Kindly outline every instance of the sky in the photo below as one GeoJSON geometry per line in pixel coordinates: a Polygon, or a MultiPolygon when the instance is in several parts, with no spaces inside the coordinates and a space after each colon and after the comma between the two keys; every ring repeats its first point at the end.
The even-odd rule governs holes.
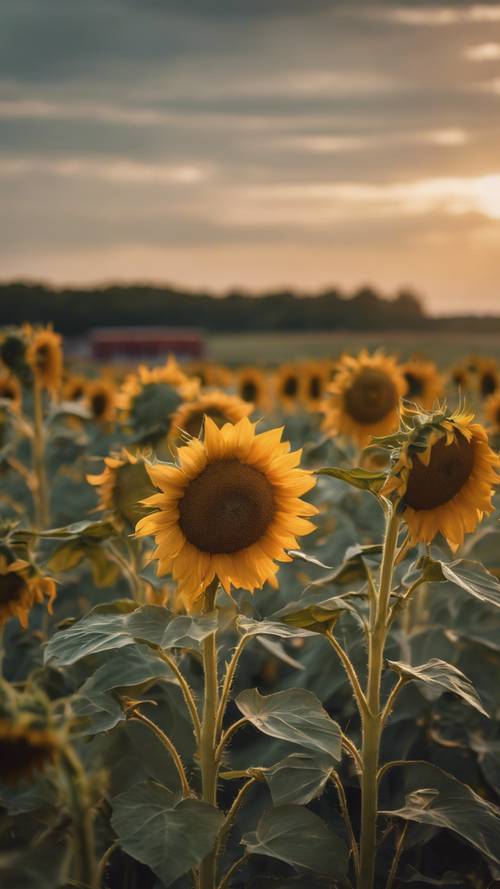
{"type": "Polygon", "coordinates": [[[500,313],[500,3],[374,2],[363,0],[125,0],[0,0],[0,279],[36,278],[59,285],[122,281],[148,281],[221,291],[234,286],[252,291],[289,286],[306,293],[334,284],[348,291],[368,283],[389,294],[408,286],[420,294],[429,313],[500,313]]]}

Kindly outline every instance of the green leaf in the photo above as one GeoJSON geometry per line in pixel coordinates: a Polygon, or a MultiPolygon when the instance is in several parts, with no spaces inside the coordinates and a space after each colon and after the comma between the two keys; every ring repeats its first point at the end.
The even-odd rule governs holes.
{"type": "Polygon", "coordinates": [[[258,621],[244,615],[239,615],[236,621],[236,626],[244,635],[249,636],[270,635],[285,639],[290,638],[301,638],[315,635],[314,633],[306,629],[296,626],[287,625],[287,623],[283,623],[270,620],[264,620],[258,621]]]}
{"type": "Polygon", "coordinates": [[[289,804],[306,805],[322,793],[333,768],[333,763],[331,757],[324,755],[318,755],[307,753],[293,753],[271,767],[262,769],[262,775],[269,787],[275,806],[289,804]]]}
{"type": "Polygon", "coordinates": [[[145,645],[135,644],[116,651],[84,684],[80,690],[80,694],[85,694],[92,697],[119,688],[133,687],[157,679],[175,681],[171,668],[158,655],[154,650],[145,645]]]}
{"type": "Polygon", "coordinates": [[[257,689],[249,689],[242,692],[236,699],[237,706],[250,723],[266,735],[284,740],[316,752],[325,753],[337,760],[341,758],[341,729],[331,718],[313,693],[302,689],[295,688],[265,696],[261,695],[257,689]]]}
{"type": "Polygon", "coordinates": [[[325,632],[336,620],[343,611],[348,611],[357,616],[356,610],[345,597],[339,596],[325,598],[324,594],[314,591],[304,594],[302,598],[288,604],[274,615],[281,623],[289,625],[297,629],[302,628],[308,630],[311,635],[320,632],[325,632]]]}
{"type": "Polygon", "coordinates": [[[77,735],[93,735],[112,730],[117,725],[125,720],[125,715],[120,704],[112,694],[92,692],[88,693],[83,686],[72,701],[73,711],[78,720],[76,728],[77,735]]]}
{"type": "Polygon", "coordinates": [[[293,559],[303,561],[328,570],[332,570],[332,566],[327,565],[322,562],[318,559],[302,551],[298,550],[287,550],[288,555],[292,557],[293,559]]]}
{"type": "Polygon", "coordinates": [[[37,536],[43,537],[45,539],[78,539],[83,537],[98,540],[103,540],[108,538],[117,536],[117,531],[114,525],[110,521],[104,520],[85,520],[75,523],[41,532],[37,532],[37,536]]]}
{"type": "Polygon", "coordinates": [[[357,467],[349,469],[338,467],[327,467],[315,471],[316,474],[330,476],[341,480],[358,489],[369,491],[374,494],[377,494],[385,483],[387,476],[387,471],[372,471],[357,467]]]}
{"type": "Polygon", "coordinates": [[[217,628],[217,612],[196,616],[179,615],[175,616],[162,606],[150,605],[139,607],[131,602],[131,610],[124,613],[109,612],[96,609],[70,627],[62,630],[54,635],[46,649],[46,660],[53,658],[61,665],[68,665],[84,657],[108,650],[116,649],[131,645],[135,642],[144,642],[163,649],[171,647],[195,647],[217,628]]]}
{"type": "Polygon", "coordinates": [[[438,658],[433,658],[423,665],[417,666],[412,666],[402,662],[387,661],[389,667],[396,672],[410,681],[415,680],[422,682],[429,686],[437,687],[441,691],[449,691],[459,696],[462,700],[485,716],[489,715],[483,706],[477,693],[469,679],[455,666],[438,658]]]}
{"type": "Polygon", "coordinates": [[[249,833],[242,838],[242,842],[249,854],[258,854],[277,859],[298,868],[306,868],[331,877],[340,879],[345,877],[347,872],[348,854],[343,841],[332,832],[319,817],[304,807],[293,805],[285,805],[274,808],[263,815],[258,824],[255,832],[249,833]]]}
{"type": "Polygon", "coordinates": [[[168,886],[190,869],[197,866],[211,850],[224,819],[222,814],[208,804],[195,799],[180,799],[175,794],[156,782],[148,781],[137,784],[112,800],[113,814],[111,821],[122,848],[135,859],[150,867],[164,885],[168,886]]]}
{"type": "Polygon", "coordinates": [[[441,769],[425,762],[404,766],[400,771],[404,772],[405,784],[408,794],[402,807],[394,810],[384,810],[382,814],[450,830],[459,835],[483,854],[500,866],[500,811],[477,795],[472,789],[441,769]]]}
{"type": "Polygon", "coordinates": [[[480,562],[468,560],[458,560],[448,563],[425,558],[418,564],[423,572],[424,578],[430,582],[450,582],[461,588],[482,602],[486,602],[500,608],[500,581],[484,567],[480,562]]]}

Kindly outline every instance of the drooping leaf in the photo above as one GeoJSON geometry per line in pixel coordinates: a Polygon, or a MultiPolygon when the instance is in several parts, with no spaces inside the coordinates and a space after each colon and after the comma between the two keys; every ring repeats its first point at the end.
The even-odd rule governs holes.
{"type": "Polygon", "coordinates": [[[392,661],[387,662],[389,667],[400,675],[411,681],[419,681],[436,688],[456,694],[466,703],[477,710],[483,715],[488,716],[487,712],[484,708],[477,693],[469,679],[455,666],[437,658],[433,658],[426,663],[419,666],[412,666],[402,662],[392,661]]]}
{"type": "Polygon", "coordinates": [[[72,704],[73,712],[77,718],[76,733],[82,735],[93,735],[113,729],[117,725],[125,720],[125,714],[117,699],[112,694],[88,692],[82,687],[73,700],[72,704]]]}
{"type": "Polygon", "coordinates": [[[332,566],[327,565],[325,564],[315,557],[302,551],[298,550],[287,550],[288,555],[297,560],[303,561],[307,563],[315,565],[315,566],[329,570],[332,570],[332,566]]]}
{"type": "Polygon", "coordinates": [[[500,608],[500,581],[479,562],[468,560],[457,560],[450,563],[424,558],[420,563],[425,579],[431,582],[451,582],[483,602],[487,602],[500,608]]]}
{"type": "Polygon", "coordinates": [[[113,814],[111,821],[122,848],[134,858],[150,867],[165,886],[169,886],[183,874],[200,863],[212,848],[217,834],[223,824],[223,815],[207,803],[194,799],[182,799],[158,783],[147,781],[135,785],[112,800],[113,814]]]}
{"type": "Polygon", "coordinates": [[[383,810],[383,814],[453,831],[500,866],[500,810],[480,797],[470,788],[451,775],[435,766],[425,762],[419,762],[397,769],[403,776],[407,794],[404,805],[394,810],[383,810]]]}
{"type": "Polygon", "coordinates": [[[270,620],[257,620],[243,615],[239,615],[236,621],[236,626],[244,635],[253,636],[264,635],[276,636],[283,639],[290,638],[298,638],[310,636],[314,636],[314,633],[306,629],[289,625],[285,621],[284,623],[270,620]]]}
{"type": "Polygon", "coordinates": [[[269,787],[274,805],[283,805],[287,804],[306,805],[322,793],[333,768],[333,762],[330,756],[306,753],[294,753],[272,766],[262,770],[262,774],[269,787]]]}
{"type": "Polygon", "coordinates": [[[278,611],[273,617],[278,618],[281,624],[287,624],[295,628],[309,631],[311,635],[320,632],[325,632],[336,620],[342,612],[347,611],[357,616],[356,610],[346,597],[341,596],[325,597],[324,593],[319,593],[314,590],[303,595],[301,599],[291,602],[278,611]]]}
{"type": "Polygon", "coordinates": [[[236,704],[245,717],[258,729],[266,735],[284,740],[315,752],[325,753],[337,760],[341,757],[341,729],[331,718],[313,693],[302,689],[295,688],[264,696],[256,689],[249,689],[242,692],[236,699],[236,704]]]}
{"type": "Polygon", "coordinates": [[[271,639],[266,636],[259,636],[256,637],[258,643],[267,651],[276,658],[284,663],[293,669],[302,671],[305,670],[305,666],[299,661],[291,656],[286,650],[283,644],[275,639],[271,639]]]}
{"type": "Polygon", "coordinates": [[[344,842],[331,831],[319,817],[306,808],[294,805],[283,805],[272,809],[264,814],[260,820],[255,831],[244,836],[242,842],[249,854],[258,854],[278,859],[296,867],[308,869],[338,879],[345,877],[347,871],[348,855],[344,842]]]}
{"type": "Polygon", "coordinates": [[[315,471],[316,474],[330,476],[341,480],[358,489],[370,491],[372,494],[377,494],[385,483],[387,476],[387,471],[372,471],[357,467],[349,469],[340,467],[327,467],[315,471]]]}

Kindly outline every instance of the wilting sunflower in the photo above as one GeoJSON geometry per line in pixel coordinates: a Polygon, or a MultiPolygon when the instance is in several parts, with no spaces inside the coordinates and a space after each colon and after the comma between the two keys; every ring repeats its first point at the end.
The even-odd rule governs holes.
{"type": "Polygon", "coordinates": [[[249,366],[240,368],[237,374],[236,381],[236,393],[242,400],[253,404],[255,408],[264,411],[268,409],[271,403],[269,387],[269,381],[266,375],[256,368],[249,366]]]}
{"type": "Polygon", "coordinates": [[[35,694],[23,693],[16,693],[11,686],[2,682],[0,686],[0,782],[9,785],[15,785],[19,782],[33,780],[38,773],[57,760],[63,739],[62,733],[55,728],[50,715],[50,703],[40,691],[35,694]]]}
{"type": "Polygon", "coordinates": [[[53,579],[34,573],[29,563],[23,560],[11,558],[4,553],[0,551],[0,626],[4,625],[10,617],[17,616],[22,627],[26,629],[28,624],[29,614],[34,604],[43,602],[47,599],[47,606],[49,613],[52,613],[52,604],[56,596],[56,586],[53,579]]]}
{"type": "Polygon", "coordinates": [[[477,375],[477,382],[479,393],[482,398],[486,398],[494,394],[500,387],[500,377],[497,362],[493,359],[485,359],[480,360],[478,364],[477,375]]]}
{"type": "Polygon", "coordinates": [[[198,437],[202,428],[205,415],[209,417],[220,427],[228,422],[235,423],[247,416],[253,411],[253,405],[244,401],[236,396],[232,396],[218,390],[214,390],[201,395],[193,401],[183,403],[171,419],[170,444],[175,445],[181,442],[183,432],[193,437],[198,437]]]}
{"type": "Polygon", "coordinates": [[[416,358],[414,358],[401,365],[400,369],[407,383],[407,390],[404,397],[409,401],[414,403],[427,410],[431,410],[435,404],[443,394],[443,384],[437,368],[434,362],[416,358]]]}
{"type": "Polygon", "coordinates": [[[65,400],[72,401],[78,401],[86,397],[88,381],[86,377],[79,375],[73,375],[68,378],[64,384],[63,391],[63,396],[65,400]]]}
{"type": "Polygon", "coordinates": [[[12,410],[17,412],[20,410],[22,399],[22,392],[20,384],[16,377],[12,375],[0,374],[0,401],[4,400],[8,402],[12,410]]]}
{"type": "Polygon", "coordinates": [[[62,338],[51,329],[47,328],[33,331],[26,355],[27,361],[32,370],[35,380],[39,387],[48,390],[52,396],[56,396],[60,388],[63,366],[62,345],[62,338]]]}
{"type": "Polygon", "coordinates": [[[116,401],[115,388],[111,381],[104,379],[89,380],[86,387],[86,395],[85,400],[93,419],[97,422],[102,424],[113,423],[116,416],[116,401]]]}
{"type": "Polygon", "coordinates": [[[151,480],[162,491],[145,501],[148,506],[157,507],[158,511],[141,519],[136,527],[139,536],[154,535],[157,546],[153,556],[158,559],[158,574],[172,574],[188,610],[216,576],[229,593],[231,585],[252,591],[274,577],[278,569],[277,561],[291,561],[286,551],[297,547],[296,537],[312,532],[315,526],[304,517],[316,514],[317,508],[299,498],[314,486],[315,480],[311,473],[299,468],[301,452],[290,452],[290,444],[281,441],[282,429],[274,429],[258,434],[247,417],[234,424],[226,424],[221,429],[207,416],[204,426],[204,440],[194,439],[178,450],[178,465],[158,464],[147,466],[151,480]]]}
{"type": "Polygon", "coordinates": [[[430,543],[439,532],[444,536],[453,550],[462,544],[465,534],[473,531],[486,513],[493,512],[492,497],[494,488],[500,480],[498,473],[500,458],[490,448],[486,432],[482,425],[473,422],[474,415],[460,410],[448,415],[445,411],[428,416],[423,423],[419,420],[405,438],[399,452],[398,458],[381,493],[387,495],[394,494],[413,543],[430,543]]]}
{"type": "Polygon", "coordinates": [[[303,371],[303,376],[302,397],[308,410],[313,411],[319,411],[326,392],[327,387],[329,382],[332,378],[330,372],[330,366],[325,362],[315,362],[307,365],[303,371]]]}
{"type": "Polygon", "coordinates": [[[301,367],[297,364],[291,363],[287,363],[282,365],[277,371],[275,383],[277,397],[281,405],[285,412],[293,412],[297,409],[302,393],[303,376],[301,367]]]}
{"type": "Polygon", "coordinates": [[[99,508],[110,513],[115,524],[120,528],[133,526],[145,511],[140,502],[152,494],[153,490],[145,464],[144,457],[139,454],[135,455],[125,449],[118,454],[104,458],[105,468],[101,474],[87,475],[87,481],[91,484],[99,487],[99,508]]]}
{"type": "Polygon", "coordinates": [[[395,359],[378,352],[372,355],[363,350],[357,358],[345,355],[340,359],[338,372],[328,388],[329,395],[324,404],[325,419],[322,428],[329,433],[351,436],[362,447],[366,446],[372,436],[383,436],[396,430],[399,424],[400,410],[400,399],[405,393],[407,385],[400,368],[395,359]]]}

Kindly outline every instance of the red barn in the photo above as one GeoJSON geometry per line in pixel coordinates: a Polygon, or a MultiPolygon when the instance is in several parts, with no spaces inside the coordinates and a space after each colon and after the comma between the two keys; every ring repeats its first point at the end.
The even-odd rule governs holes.
{"type": "Polygon", "coordinates": [[[96,328],[90,332],[90,345],[92,357],[96,360],[104,362],[126,360],[142,361],[161,360],[171,353],[179,358],[194,359],[204,358],[206,349],[205,341],[201,332],[195,329],[166,328],[158,327],[109,327],[105,328],[96,328]]]}

